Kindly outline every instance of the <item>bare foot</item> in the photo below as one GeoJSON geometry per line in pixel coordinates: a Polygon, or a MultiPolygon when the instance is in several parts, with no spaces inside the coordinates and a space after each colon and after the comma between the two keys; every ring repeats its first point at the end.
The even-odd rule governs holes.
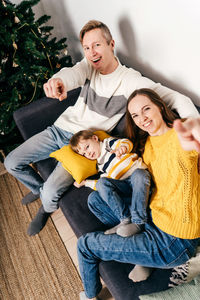
{"type": "Polygon", "coordinates": [[[151,268],[138,265],[136,265],[131,272],[130,272],[128,277],[134,282],[138,282],[146,280],[151,274],[153,269],[151,268]]]}

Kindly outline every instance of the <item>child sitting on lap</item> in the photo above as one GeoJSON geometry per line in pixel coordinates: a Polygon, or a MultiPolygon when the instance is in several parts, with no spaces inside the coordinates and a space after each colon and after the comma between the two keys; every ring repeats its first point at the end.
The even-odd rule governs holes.
{"type": "MultiPolygon", "coordinates": [[[[146,208],[148,203],[151,180],[150,175],[145,165],[140,157],[135,153],[130,153],[133,147],[133,145],[131,141],[125,138],[119,139],[112,137],[106,138],[102,141],[99,140],[97,135],[88,130],[83,130],[73,135],[70,141],[70,145],[75,152],[92,160],[97,160],[97,165],[98,169],[101,173],[99,180],[86,179],[79,184],[75,181],[74,185],[79,188],[82,186],[86,186],[98,191],[100,196],[114,213],[119,222],[120,223],[104,232],[106,234],[111,234],[116,233],[121,236],[127,237],[140,232],[144,224],[147,220],[147,215],[146,208]]],[[[94,214],[98,217],[97,213],[94,214]]]]}

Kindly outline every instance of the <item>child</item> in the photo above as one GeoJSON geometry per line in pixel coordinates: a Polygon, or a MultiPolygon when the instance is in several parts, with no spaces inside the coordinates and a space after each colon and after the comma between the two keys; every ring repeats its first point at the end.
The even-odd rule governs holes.
{"type": "Polygon", "coordinates": [[[99,141],[98,136],[91,131],[87,130],[83,130],[73,135],[73,136],[70,140],[70,144],[73,150],[77,153],[84,156],[89,159],[93,160],[97,160],[98,171],[101,171],[100,180],[96,180],[86,179],[79,184],[76,182],[73,184],[77,187],[86,186],[97,190],[101,197],[107,204],[117,217],[120,215],[120,223],[116,226],[106,231],[105,234],[111,234],[116,233],[124,237],[133,235],[140,232],[147,219],[146,207],[148,202],[150,185],[151,182],[149,173],[141,158],[138,158],[138,155],[134,153],[130,153],[133,146],[131,141],[127,139],[119,139],[112,137],[106,138],[102,141],[99,141]],[[133,190],[132,197],[130,191],[133,190]],[[127,224],[127,226],[121,226],[127,224]]]}

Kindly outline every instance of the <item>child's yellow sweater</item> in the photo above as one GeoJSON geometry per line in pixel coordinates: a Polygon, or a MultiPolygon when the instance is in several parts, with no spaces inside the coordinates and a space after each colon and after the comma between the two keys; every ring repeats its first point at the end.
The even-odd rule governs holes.
{"type": "Polygon", "coordinates": [[[152,216],[154,224],[159,227],[162,231],[179,238],[187,239],[200,238],[200,176],[197,169],[198,155],[197,151],[184,151],[181,146],[176,133],[174,129],[171,129],[161,136],[149,136],[146,143],[143,156],[144,162],[147,166],[152,176],[156,186],[155,190],[151,198],[150,207],[152,211],[152,216]]]}

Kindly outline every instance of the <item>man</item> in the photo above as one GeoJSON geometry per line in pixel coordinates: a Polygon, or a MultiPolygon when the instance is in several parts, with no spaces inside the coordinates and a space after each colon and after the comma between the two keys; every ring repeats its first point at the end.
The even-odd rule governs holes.
{"type": "Polygon", "coordinates": [[[134,90],[143,87],[153,88],[172,108],[177,110],[181,117],[197,117],[198,113],[190,99],[174,91],[155,83],[149,79],[141,76],[139,72],[121,65],[119,61],[114,54],[115,43],[107,26],[103,23],[95,20],[90,20],[82,29],[80,33],[80,39],[83,49],[85,57],[83,60],[71,68],[64,68],[52,77],[48,82],[44,84],[44,90],[47,97],[57,98],[61,101],[66,98],[68,91],[81,86],[82,88],[80,95],[75,105],[66,109],[51,127],[32,137],[9,154],[5,160],[5,165],[8,171],[32,191],[21,200],[24,205],[31,203],[39,197],[41,198],[42,204],[37,214],[29,226],[28,233],[31,236],[37,234],[44,227],[49,216],[53,212],[58,208],[58,203],[61,196],[69,187],[74,181],[71,175],[58,163],[53,172],[45,182],[35,170],[29,164],[48,158],[50,153],[62,147],[68,143],[73,134],[83,129],[111,131],[124,114],[128,97],[134,90]]]}

